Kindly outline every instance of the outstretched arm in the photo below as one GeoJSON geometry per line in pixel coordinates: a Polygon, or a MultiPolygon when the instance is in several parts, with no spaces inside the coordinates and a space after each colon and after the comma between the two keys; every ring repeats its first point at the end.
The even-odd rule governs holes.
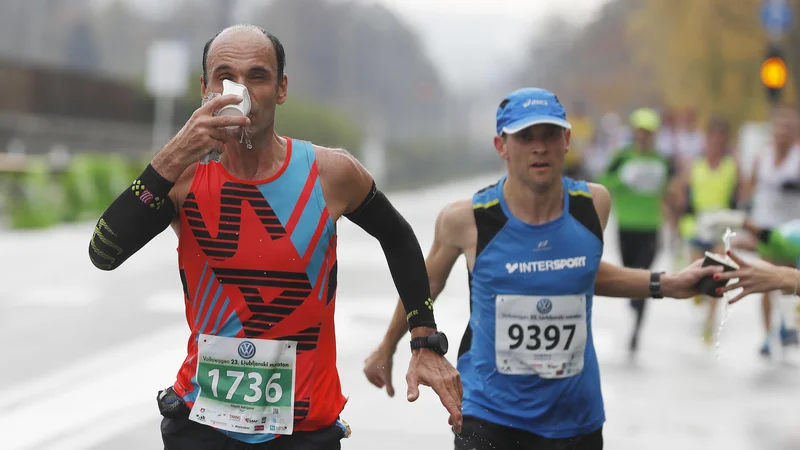
{"type": "MultiPolygon", "coordinates": [[[[328,177],[337,199],[344,200],[340,205],[345,216],[379,241],[386,257],[394,282],[401,299],[404,317],[398,321],[406,324],[396,326],[401,329],[410,328],[413,337],[428,336],[436,332],[428,274],[420,246],[412,228],[379,190],[366,170],[355,158],[343,152],[333,152],[341,160],[339,164],[328,165],[328,177]]],[[[457,432],[461,429],[461,402],[463,391],[458,373],[444,357],[429,349],[418,349],[413,352],[407,377],[409,401],[415,401],[419,394],[418,388],[420,384],[432,387],[450,414],[449,422],[457,432]]]]}
{"type": "MultiPolygon", "coordinates": [[[[443,209],[436,220],[434,241],[427,258],[426,264],[430,279],[430,288],[432,299],[436,298],[443,290],[454,263],[464,251],[464,234],[470,230],[469,223],[474,223],[471,201],[461,201],[450,205],[443,209]]],[[[392,373],[393,357],[398,343],[406,333],[403,306],[399,303],[387,332],[381,344],[365,361],[364,372],[370,382],[381,389],[385,386],[389,396],[394,396],[394,388],[392,382],[392,373]]],[[[406,378],[408,386],[408,401],[417,400],[419,393],[417,386],[421,380],[432,377],[431,370],[424,362],[426,351],[414,350],[406,378]]],[[[440,395],[442,402],[451,412],[451,424],[458,433],[461,426],[460,404],[463,391],[458,372],[448,364],[444,369],[455,377],[453,381],[455,392],[450,398],[440,395]],[[457,415],[453,413],[453,405],[458,411],[457,415]]]]}
{"type": "MultiPolygon", "coordinates": [[[[643,269],[636,269],[620,267],[603,261],[600,265],[595,282],[595,295],[602,296],[628,298],[647,298],[651,296],[650,287],[650,271],[643,269]]],[[[679,273],[673,274],[664,274],[660,276],[661,292],[665,297],[686,298],[697,294],[695,286],[701,278],[722,271],[718,266],[700,267],[703,261],[697,261],[679,273]]],[[[608,190],[600,185],[590,183],[589,187],[603,230],[605,230],[610,212],[611,199],[608,190]]]]}
{"type": "Polygon", "coordinates": [[[741,292],[729,301],[730,304],[737,302],[749,294],[767,292],[774,290],[779,290],[788,295],[798,295],[798,282],[800,282],[800,273],[797,269],[792,267],[776,266],[765,261],[756,259],[752,260],[746,260],[729,251],[728,255],[740,266],[737,270],[719,274],[714,278],[726,281],[737,280],[720,289],[720,292],[729,292],[741,288],[741,292]]]}
{"type": "MultiPolygon", "coordinates": [[[[601,262],[597,275],[595,285],[595,294],[601,296],[624,298],[651,298],[650,283],[651,271],[644,269],[637,269],[621,267],[605,262],[601,262]]],[[[691,273],[695,283],[685,280],[686,275],[666,273],[660,276],[661,291],[665,297],[684,298],[695,295],[694,291],[687,291],[687,287],[692,288],[702,277],[717,272],[712,266],[698,272],[693,268],[691,273]]]]}

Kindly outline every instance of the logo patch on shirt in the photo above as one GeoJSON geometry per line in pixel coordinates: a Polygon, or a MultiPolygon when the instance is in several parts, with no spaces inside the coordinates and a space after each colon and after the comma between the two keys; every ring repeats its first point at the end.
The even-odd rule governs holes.
{"type": "Polygon", "coordinates": [[[506,263],[505,267],[509,274],[519,271],[519,273],[529,273],[555,271],[567,269],[582,268],[586,266],[586,256],[581,256],[577,257],[526,262],[506,263]]]}

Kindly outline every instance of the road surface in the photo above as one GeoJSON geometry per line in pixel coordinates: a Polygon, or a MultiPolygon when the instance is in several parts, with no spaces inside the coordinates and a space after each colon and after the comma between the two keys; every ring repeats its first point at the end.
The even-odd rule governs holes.
{"type": "MultiPolygon", "coordinates": [[[[85,223],[36,232],[0,231],[0,271],[5,277],[0,289],[0,449],[9,450],[137,450],[161,448],[156,391],[172,383],[184,355],[188,330],[183,317],[182,295],[176,264],[176,238],[169,229],[114,272],[101,272],[91,265],[86,252],[93,225],[85,223]]],[[[600,361],[607,420],[604,430],[606,449],[674,449],[779,450],[800,448],[800,376],[795,349],[768,362],[756,355],[761,339],[759,304],[752,298],[735,306],[722,334],[720,351],[704,346],[700,338],[703,310],[686,301],[664,300],[650,303],[637,359],[630,360],[625,347],[634,316],[626,300],[597,298],[594,309],[594,339],[600,361]]],[[[395,360],[394,377],[399,394],[394,399],[369,384],[361,374],[363,360],[380,340],[395,306],[396,292],[378,243],[344,219],[339,224],[339,294],[336,316],[339,368],[348,403],[343,415],[354,431],[341,447],[352,450],[447,449],[453,446],[445,411],[431,390],[423,387],[421,398],[413,404],[406,402],[404,376],[410,352],[402,344],[395,360]]],[[[467,196],[494,178],[480,177],[418,192],[389,195],[412,224],[425,250],[430,246],[435,215],[445,203],[467,196]]],[[[468,320],[468,290],[464,259],[459,261],[436,308],[437,321],[453,342],[449,359],[455,364],[456,348],[468,320]]],[[[612,223],[606,233],[605,260],[619,262],[615,229],[612,223]]],[[[668,268],[669,255],[658,258],[657,267],[668,268]]]]}

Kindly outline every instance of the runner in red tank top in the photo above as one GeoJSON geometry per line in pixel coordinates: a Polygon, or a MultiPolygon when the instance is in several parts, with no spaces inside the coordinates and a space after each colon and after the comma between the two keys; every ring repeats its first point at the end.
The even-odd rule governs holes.
{"type": "Polygon", "coordinates": [[[419,383],[432,387],[448,410],[454,430],[461,430],[461,386],[457,371],[442,357],[447,350],[447,338],[435,328],[425,261],[413,230],[375,185],[367,170],[346,151],[329,149],[274,134],[275,108],[286,100],[288,78],[284,73],[285,53],[279,40],[259,27],[235,26],[218,33],[203,49],[202,97],[222,92],[224,79],[246,87],[251,106],[247,116],[216,115],[224,106],[242,103],[242,97],[230,95],[214,97],[195,112],[183,128],[155,157],[139,178],[109,206],[98,222],[89,247],[90,260],[101,270],[113,270],[171,224],[179,236],[179,265],[190,336],[186,355],[173,386],[158,394],[165,450],[268,449],[328,450],[340,448],[340,439],[350,433],[339,417],[345,403],[336,366],[334,311],[336,292],[336,221],[343,215],[379,240],[405,309],[412,336],[412,358],[408,369],[409,401],[417,400],[419,383]],[[244,126],[253,148],[239,141],[244,126]],[[217,149],[222,157],[206,161],[211,149],[217,149]]]}

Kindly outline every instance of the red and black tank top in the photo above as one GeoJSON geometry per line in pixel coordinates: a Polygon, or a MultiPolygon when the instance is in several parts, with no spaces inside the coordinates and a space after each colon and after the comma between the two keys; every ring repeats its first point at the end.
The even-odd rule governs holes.
{"type": "Polygon", "coordinates": [[[244,180],[233,177],[218,161],[198,165],[191,187],[181,211],[178,252],[180,273],[185,295],[186,318],[191,331],[186,358],[178,374],[174,388],[191,409],[199,388],[196,381],[198,336],[204,334],[238,338],[297,341],[294,417],[294,431],[313,430],[334,424],[346,401],[342,393],[336,362],[336,346],[334,326],[334,309],[336,293],[336,231],[324,200],[313,146],[307,142],[289,139],[286,160],[277,174],[265,180],[244,180]]]}

